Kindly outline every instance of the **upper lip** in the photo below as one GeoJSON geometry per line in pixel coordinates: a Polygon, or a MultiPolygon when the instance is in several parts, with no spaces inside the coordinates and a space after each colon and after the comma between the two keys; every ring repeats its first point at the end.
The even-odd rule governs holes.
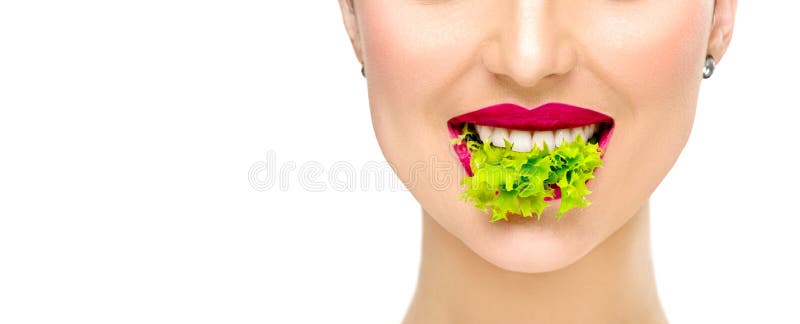
{"type": "Polygon", "coordinates": [[[598,123],[613,124],[613,119],[609,116],[590,109],[557,102],[549,102],[533,109],[529,109],[512,103],[502,103],[486,107],[451,118],[447,123],[453,137],[460,135],[462,127],[465,123],[522,130],[551,130],[578,127],[598,123]]]}

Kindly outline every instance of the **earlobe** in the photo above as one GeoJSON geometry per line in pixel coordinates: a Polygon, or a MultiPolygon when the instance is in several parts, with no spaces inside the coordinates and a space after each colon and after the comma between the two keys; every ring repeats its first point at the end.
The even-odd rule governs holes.
{"type": "Polygon", "coordinates": [[[354,6],[353,0],[339,0],[339,3],[342,14],[344,24],[353,48],[359,63],[363,65],[363,59],[358,22],[356,15],[356,11],[354,6]]]}
{"type": "Polygon", "coordinates": [[[708,46],[707,53],[711,55],[715,58],[717,63],[720,62],[730,43],[732,36],[735,18],[735,14],[737,5],[737,0],[716,0],[714,6],[712,24],[708,42],[708,46]]]}

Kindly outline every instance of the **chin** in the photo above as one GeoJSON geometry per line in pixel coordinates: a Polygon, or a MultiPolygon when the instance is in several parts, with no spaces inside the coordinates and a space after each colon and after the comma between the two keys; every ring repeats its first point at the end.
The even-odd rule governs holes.
{"type": "Polygon", "coordinates": [[[510,217],[508,221],[501,221],[490,223],[486,221],[486,215],[477,213],[471,219],[476,221],[471,227],[470,234],[459,237],[464,244],[481,258],[487,262],[497,267],[508,271],[524,273],[542,273],[554,271],[569,267],[588,254],[601,240],[595,231],[586,230],[590,226],[582,221],[582,217],[593,217],[585,212],[577,213],[559,220],[555,220],[555,208],[548,207],[538,221],[535,217],[510,217]]]}

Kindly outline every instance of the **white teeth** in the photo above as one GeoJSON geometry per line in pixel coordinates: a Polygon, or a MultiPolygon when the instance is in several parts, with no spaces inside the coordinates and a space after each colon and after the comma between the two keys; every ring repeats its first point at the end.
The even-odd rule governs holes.
{"type": "Polygon", "coordinates": [[[489,126],[478,125],[477,127],[477,131],[481,140],[481,141],[486,142],[488,138],[492,135],[493,131],[493,127],[489,126]]]}
{"type": "Polygon", "coordinates": [[[570,135],[569,142],[571,142],[577,139],[578,135],[580,135],[583,140],[586,141],[586,134],[584,130],[584,127],[576,127],[571,129],[570,130],[570,135]]]}
{"type": "Polygon", "coordinates": [[[570,133],[569,129],[560,129],[555,132],[554,137],[555,135],[555,146],[557,147],[561,146],[564,142],[569,142],[570,133]]]}
{"type": "Polygon", "coordinates": [[[584,140],[589,141],[587,140],[591,138],[594,136],[596,129],[596,124],[592,124],[590,125],[584,126],[584,132],[585,136],[584,140]]]}
{"type": "Polygon", "coordinates": [[[562,145],[564,142],[569,143],[575,140],[579,135],[586,141],[594,136],[598,129],[597,123],[579,127],[554,130],[543,130],[533,131],[517,130],[480,125],[474,125],[481,140],[485,142],[490,141],[493,146],[500,147],[505,147],[505,139],[513,144],[511,150],[518,152],[530,152],[535,146],[542,150],[546,146],[551,150],[562,145]]]}
{"type": "Polygon", "coordinates": [[[494,146],[501,147],[505,147],[505,145],[504,140],[508,140],[509,136],[509,132],[507,129],[498,127],[496,128],[495,128],[492,134],[491,141],[494,146]]]}
{"type": "Polygon", "coordinates": [[[517,130],[511,130],[509,137],[509,142],[513,143],[512,150],[518,152],[530,152],[532,148],[531,143],[531,133],[527,131],[517,130]]]}
{"type": "Polygon", "coordinates": [[[533,145],[538,147],[543,150],[545,143],[550,150],[555,148],[554,143],[555,145],[554,132],[552,131],[535,131],[532,136],[532,141],[533,145]]]}

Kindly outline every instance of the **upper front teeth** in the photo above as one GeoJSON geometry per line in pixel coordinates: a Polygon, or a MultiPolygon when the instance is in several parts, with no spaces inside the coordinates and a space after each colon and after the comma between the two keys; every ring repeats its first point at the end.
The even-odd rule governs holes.
{"type": "Polygon", "coordinates": [[[493,128],[489,126],[479,125],[476,126],[480,138],[482,142],[486,142],[487,141],[489,137],[493,132],[493,128]]]}
{"type": "Polygon", "coordinates": [[[517,130],[511,130],[509,138],[509,142],[513,143],[512,150],[519,152],[527,152],[531,151],[532,147],[531,133],[527,131],[517,130]]]}
{"type": "Polygon", "coordinates": [[[495,146],[500,147],[504,147],[505,145],[505,140],[509,140],[510,141],[509,137],[509,133],[508,129],[502,128],[495,128],[492,133],[491,137],[491,141],[495,146]]]}
{"type": "Polygon", "coordinates": [[[518,152],[529,152],[535,147],[542,149],[546,145],[551,149],[560,146],[565,142],[569,143],[576,139],[579,134],[585,141],[594,136],[597,129],[597,124],[590,125],[566,129],[530,131],[518,130],[514,130],[498,127],[493,127],[481,125],[476,125],[477,132],[481,140],[485,142],[488,140],[495,146],[500,147],[505,147],[505,139],[514,145],[512,145],[512,150],[518,152]]]}
{"type": "Polygon", "coordinates": [[[560,129],[555,131],[555,146],[557,147],[563,144],[563,142],[571,142],[571,129],[560,129]]]}

